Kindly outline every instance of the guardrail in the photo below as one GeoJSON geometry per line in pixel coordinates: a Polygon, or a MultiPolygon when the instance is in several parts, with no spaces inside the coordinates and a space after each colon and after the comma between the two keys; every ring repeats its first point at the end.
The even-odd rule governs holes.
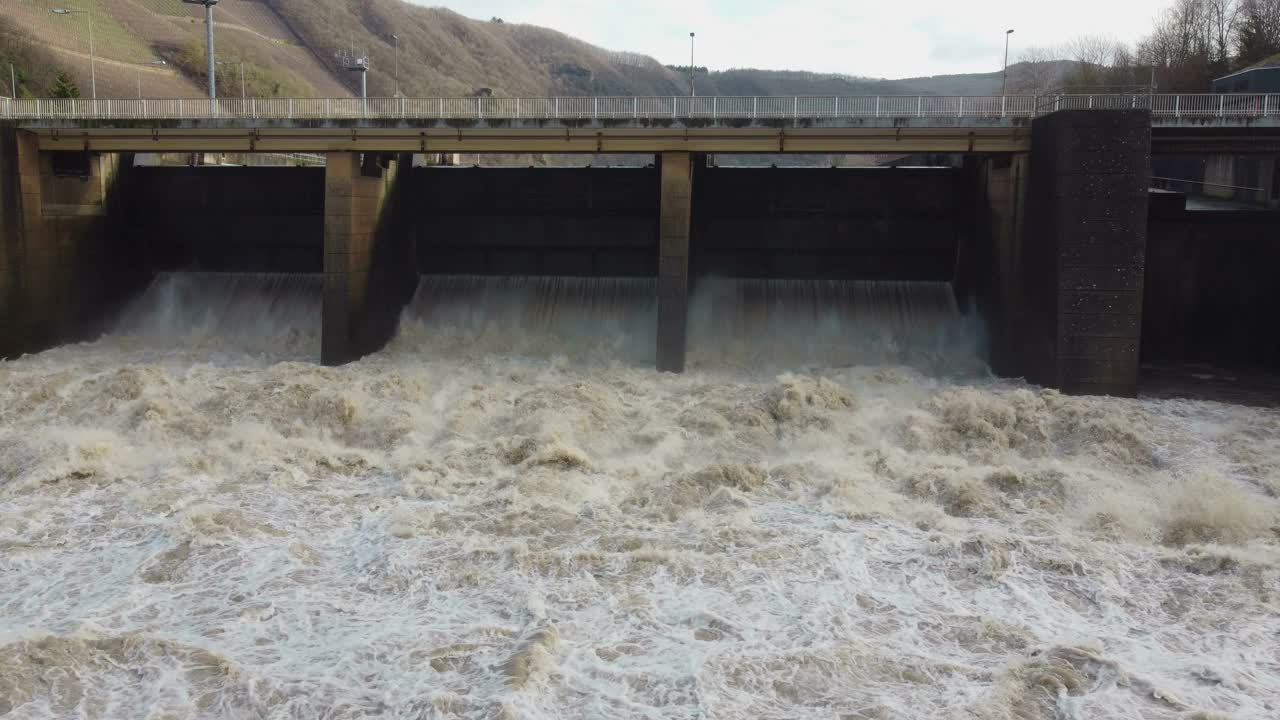
{"type": "Polygon", "coordinates": [[[0,119],[31,120],[56,119],[308,119],[559,120],[806,120],[852,118],[1030,118],[1065,109],[1144,109],[1159,117],[1192,118],[1253,117],[1280,116],[1280,95],[1241,94],[1237,95],[1078,95],[951,97],[929,96],[771,97],[571,97],[545,98],[291,98],[159,99],[0,99],[0,119]]]}

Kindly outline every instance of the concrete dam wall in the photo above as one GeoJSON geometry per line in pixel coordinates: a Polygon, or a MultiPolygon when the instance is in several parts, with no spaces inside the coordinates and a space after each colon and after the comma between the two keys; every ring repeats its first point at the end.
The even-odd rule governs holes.
{"type": "MultiPolygon", "coordinates": [[[[985,324],[993,370],[1079,393],[1134,394],[1141,359],[1276,363],[1265,331],[1276,312],[1247,300],[1266,290],[1274,218],[1265,212],[1254,217],[1166,216],[1155,202],[1148,222],[1151,128],[1143,112],[1062,113],[1035,120],[1031,153],[974,154],[964,168],[840,168],[716,167],[699,153],[664,152],[647,168],[412,168],[409,155],[329,152],[326,168],[133,168],[130,156],[42,151],[32,135],[8,128],[0,136],[0,321],[5,329],[0,353],[7,357],[93,336],[124,299],[140,292],[157,272],[310,274],[323,289],[322,362],[337,365],[377,351],[391,338],[423,275],[460,280],[436,284],[413,303],[435,302],[459,288],[483,294],[485,277],[604,279],[625,297],[649,294],[656,342],[636,355],[664,370],[683,370],[687,347],[708,348],[707,334],[732,324],[739,338],[789,329],[776,318],[749,318],[733,306],[791,306],[814,318],[828,305],[849,305],[838,314],[911,303],[910,286],[850,288],[838,282],[927,283],[946,286],[947,303],[929,288],[930,307],[962,306],[985,324]],[[1209,240],[1217,232],[1252,237],[1226,250],[1209,240]],[[694,293],[715,287],[711,305],[696,308],[694,293]],[[1196,268],[1194,289],[1180,279],[1189,263],[1196,268]]],[[[517,282],[505,288],[516,295],[546,284],[517,282]]]]}

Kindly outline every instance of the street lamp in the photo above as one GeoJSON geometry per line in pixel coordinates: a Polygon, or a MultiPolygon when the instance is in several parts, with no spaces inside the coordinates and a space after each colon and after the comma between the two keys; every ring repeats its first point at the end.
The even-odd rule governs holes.
{"type": "Polygon", "coordinates": [[[92,14],[90,10],[82,10],[62,9],[52,9],[53,14],[63,15],[86,14],[88,23],[91,69],[91,88],[92,98],[96,101],[96,60],[94,48],[92,18],[92,14]]]}
{"type": "Polygon", "coordinates": [[[1001,96],[1006,96],[1007,82],[1008,54],[1010,36],[1014,33],[1014,29],[1008,29],[1006,32],[1006,44],[1004,58],[1004,65],[1002,75],[1002,89],[1001,96]]]}
{"type": "Polygon", "coordinates": [[[242,91],[242,101],[246,100],[246,92],[244,68],[244,62],[243,60],[236,61],[217,61],[216,65],[224,65],[239,64],[239,75],[242,91]]]}
{"type": "Polygon", "coordinates": [[[141,67],[149,65],[152,66],[163,66],[167,65],[167,62],[163,60],[156,60],[139,63],[135,63],[138,67],[137,72],[137,89],[138,99],[142,99],[141,74],[141,67]]]}
{"type": "Polygon", "coordinates": [[[399,39],[398,35],[394,34],[392,35],[395,45],[395,90],[394,97],[400,97],[399,74],[399,39]]]}
{"type": "Polygon", "coordinates": [[[220,0],[183,0],[184,3],[190,4],[203,5],[205,9],[206,19],[208,67],[208,88],[210,101],[216,101],[216,71],[215,64],[213,7],[220,0]]]}
{"type": "Polygon", "coordinates": [[[690,97],[696,97],[695,83],[694,72],[695,74],[694,57],[694,43],[695,33],[690,31],[689,35],[691,39],[691,49],[690,72],[690,97]]]}

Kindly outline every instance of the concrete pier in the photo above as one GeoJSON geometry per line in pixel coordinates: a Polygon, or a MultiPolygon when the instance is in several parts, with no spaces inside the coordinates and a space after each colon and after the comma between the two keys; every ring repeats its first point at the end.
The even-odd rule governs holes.
{"type": "Polygon", "coordinates": [[[685,367],[689,285],[689,260],[693,183],[693,163],[691,154],[686,152],[671,152],[660,155],[660,190],[657,366],[660,371],[681,373],[685,367]]]}
{"type": "Polygon", "coordinates": [[[123,299],[142,285],[147,277],[125,217],[131,185],[131,155],[42,152],[34,134],[0,127],[0,263],[0,357],[11,357],[65,342],[87,339],[104,329],[102,323],[123,299]]]}
{"type": "Polygon", "coordinates": [[[398,171],[409,164],[406,158],[383,163],[375,153],[329,152],[325,172],[323,325],[321,360],[326,366],[348,363],[380,349],[394,334],[401,309],[410,297],[417,279],[413,237],[399,220],[404,206],[396,197],[398,171]]]}
{"type": "Polygon", "coordinates": [[[1151,124],[1147,111],[1065,111],[1037,119],[1033,126],[1030,192],[1030,242],[1025,242],[1037,273],[1027,279],[1032,307],[1040,309],[1038,341],[1045,352],[1031,367],[1033,380],[1071,393],[1133,396],[1137,393],[1150,174],[1151,124]]]}

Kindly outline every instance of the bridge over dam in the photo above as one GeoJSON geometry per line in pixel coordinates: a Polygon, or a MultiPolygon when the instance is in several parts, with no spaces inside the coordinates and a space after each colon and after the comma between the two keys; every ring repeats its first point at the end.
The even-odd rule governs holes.
{"type": "Polygon", "coordinates": [[[610,277],[650,279],[657,307],[656,358],[660,370],[685,369],[691,288],[710,279],[948,282],[959,305],[984,320],[993,370],[1070,392],[1135,394],[1141,361],[1240,362],[1280,369],[1273,269],[1280,258],[1276,212],[1187,213],[1182,195],[1150,193],[1152,154],[1280,154],[1280,95],[967,97],[963,98],[446,98],[178,100],[0,100],[0,358],[94,336],[109,313],[163,271],[310,273],[323,276],[322,363],[340,365],[378,350],[390,339],[421,275],[610,277]],[[440,153],[651,154],[647,168],[414,168],[413,155],[440,153]],[[715,156],[742,154],[963,154],[962,168],[718,167],[715,156]],[[163,152],[323,153],[324,167],[137,167],[135,154],[163,152]]]}

